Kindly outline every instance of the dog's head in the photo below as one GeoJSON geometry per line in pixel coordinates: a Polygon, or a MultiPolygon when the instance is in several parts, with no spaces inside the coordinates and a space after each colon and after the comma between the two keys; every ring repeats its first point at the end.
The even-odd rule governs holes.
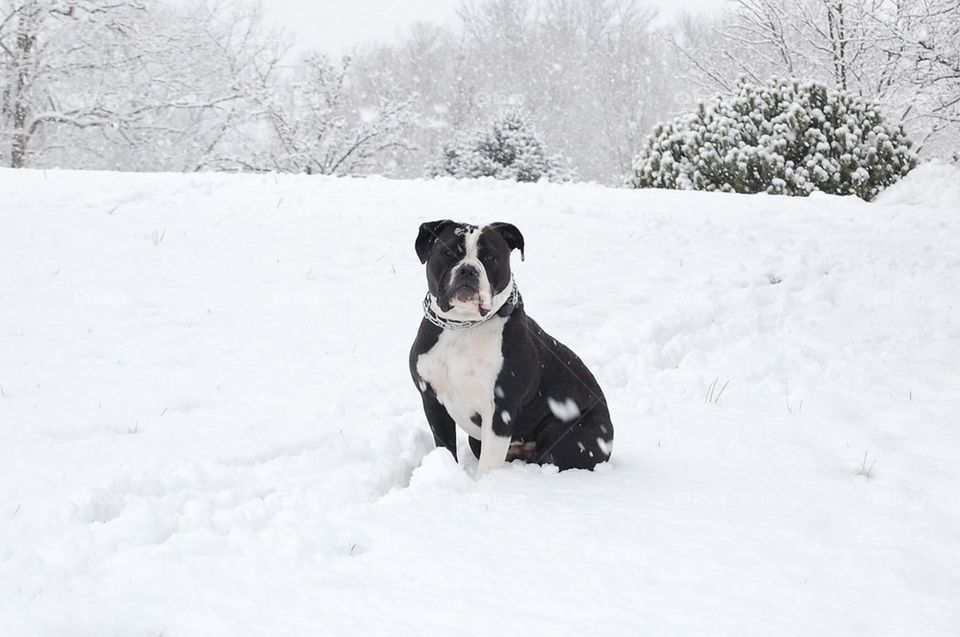
{"type": "Polygon", "coordinates": [[[510,223],[494,223],[481,227],[449,220],[440,220],[421,224],[416,244],[417,255],[426,266],[428,288],[440,311],[449,317],[468,320],[482,318],[498,307],[505,295],[509,295],[511,287],[510,253],[514,249],[519,249],[523,259],[524,239],[519,230],[510,223]]]}

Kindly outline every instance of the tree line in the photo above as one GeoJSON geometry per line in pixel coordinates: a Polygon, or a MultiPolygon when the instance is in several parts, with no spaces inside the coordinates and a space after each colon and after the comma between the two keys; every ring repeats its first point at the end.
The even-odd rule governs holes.
{"type": "Polygon", "coordinates": [[[760,82],[774,76],[813,80],[860,95],[880,104],[887,119],[904,126],[926,154],[955,152],[960,134],[960,2],[951,0],[738,0],[718,17],[687,16],[670,22],[659,21],[654,10],[639,0],[463,0],[454,25],[413,24],[397,41],[359,47],[340,60],[318,50],[292,58],[288,38],[270,27],[258,6],[232,2],[137,0],[0,0],[0,160],[5,166],[178,171],[221,170],[421,176],[442,157],[451,140],[508,111],[520,110],[534,123],[549,150],[570,163],[561,169],[580,179],[619,184],[656,123],[691,109],[696,100],[717,91],[732,91],[742,76],[760,82]]]}

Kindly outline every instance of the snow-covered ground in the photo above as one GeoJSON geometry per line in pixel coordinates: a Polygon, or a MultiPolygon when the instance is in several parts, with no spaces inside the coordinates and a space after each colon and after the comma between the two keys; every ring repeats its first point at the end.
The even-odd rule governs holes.
{"type": "Polygon", "coordinates": [[[362,635],[960,635],[960,169],[928,164],[870,204],[857,200],[615,190],[593,186],[299,177],[0,171],[0,633],[6,636],[362,635]],[[606,390],[616,429],[613,462],[592,474],[515,464],[473,482],[469,452],[461,467],[432,447],[406,357],[417,327],[426,279],[412,247],[421,220],[513,221],[526,236],[527,262],[513,264],[530,315],[582,356],[606,390]]]}

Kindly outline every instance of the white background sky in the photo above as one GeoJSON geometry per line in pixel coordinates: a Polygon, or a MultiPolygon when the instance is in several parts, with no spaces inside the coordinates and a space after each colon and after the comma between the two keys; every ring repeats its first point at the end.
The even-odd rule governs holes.
{"type": "MultiPolygon", "coordinates": [[[[391,38],[412,22],[423,20],[438,22],[453,21],[459,0],[262,0],[266,17],[297,36],[299,48],[314,48],[325,51],[339,53],[355,45],[374,40],[391,38]]],[[[682,11],[693,12],[715,9],[723,5],[724,0],[649,0],[665,17],[682,11]]]]}

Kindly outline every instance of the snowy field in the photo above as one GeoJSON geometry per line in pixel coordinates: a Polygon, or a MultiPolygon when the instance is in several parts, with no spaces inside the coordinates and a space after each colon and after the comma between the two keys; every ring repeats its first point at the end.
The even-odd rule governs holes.
{"type": "Polygon", "coordinates": [[[0,171],[0,631],[4,636],[399,635],[959,635],[960,627],[960,169],[928,164],[870,204],[858,200],[616,190],[592,186],[301,177],[0,171]],[[418,325],[426,280],[413,248],[419,222],[446,217],[470,221],[511,221],[526,234],[527,260],[513,265],[529,314],[586,360],[605,389],[616,428],[612,463],[592,473],[513,464],[475,483],[469,453],[461,466],[433,447],[407,366],[407,353],[418,325]]]}

